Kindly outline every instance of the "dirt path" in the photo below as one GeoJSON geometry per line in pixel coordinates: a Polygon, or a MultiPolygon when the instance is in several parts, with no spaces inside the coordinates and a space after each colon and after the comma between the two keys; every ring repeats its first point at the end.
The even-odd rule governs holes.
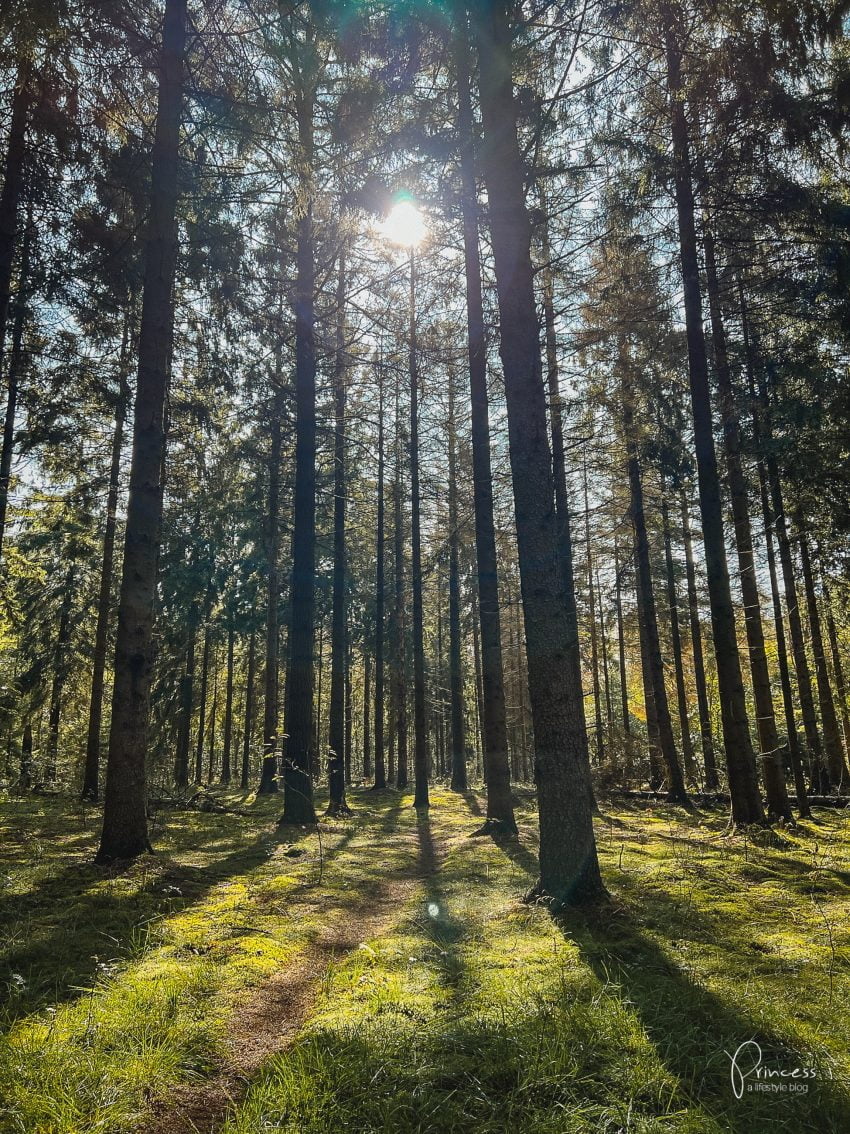
{"type": "Polygon", "coordinates": [[[228,1023],[227,1049],[222,1063],[215,1074],[202,1082],[179,1086],[143,1120],[144,1134],[211,1134],[221,1126],[235,1102],[243,1098],[252,1077],[266,1060],[291,1045],[308,1016],[329,966],[367,941],[386,932],[399,918],[399,911],[411,900],[424,881],[435,873],[445,856],[445,840],[429,829],[425,840],[415,832],[393,834],[394,845],[410,843],[411,861],[408,868],[359,894],[355,904],[298,903],[304,908],[321,904],[325,921],[318,937],[297,956],[287,968],[254,990],[249,1001],[237,1010],[228,1023]]]}

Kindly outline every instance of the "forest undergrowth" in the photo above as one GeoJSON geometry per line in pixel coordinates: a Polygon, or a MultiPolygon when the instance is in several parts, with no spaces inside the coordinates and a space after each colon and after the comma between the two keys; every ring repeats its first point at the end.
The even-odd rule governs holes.
{"type": "Polygon", "coordinates": [[[520,899],[536,875],[533,800],[520,792],[520,841],[469,837],[479,823],[481,798],[437,789],[428,817],[415,815],[407,795],[354,790],[354,818],[321,822],[320,831],[276,827],[279,800],[219,794],[237,813],[159,812],[155,855],[108,873],[91,865],[98,828],[96,811],[48,797],[5,800],[0,835],[0,980],[0,1129],[5,1134],[76,1134],[205,1129],[245,1134],[272,1129],[294,1134],[404,1132],[742,1131],[844,1131],[850,1128],[850,983],[850,851],[847,815],[833,810],[788,830],[729,835],[725,813],[603,806],[595,828],[610,905],[591,917],[571,913],[562,921],[520,899]],[[732,1088],[731,1055],[749,1039],[758,1042],[769,1078],[747,1077],[740,1100],[732,1088]],[[746,1090],[764,1081],[772,1090],[746,1090]]]}

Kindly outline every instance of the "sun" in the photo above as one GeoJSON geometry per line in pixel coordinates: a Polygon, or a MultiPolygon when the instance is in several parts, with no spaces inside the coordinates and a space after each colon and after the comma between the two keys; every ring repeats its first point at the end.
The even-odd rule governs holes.
{"type": "Polygon", "coordinates": [[[378,226],[381,235],[393,244],[409,248],[417,247],[427,235],[427,228],[423,215],[413,202],[408,200],[403,200],[395,204],[388,215],[378,226]]]}

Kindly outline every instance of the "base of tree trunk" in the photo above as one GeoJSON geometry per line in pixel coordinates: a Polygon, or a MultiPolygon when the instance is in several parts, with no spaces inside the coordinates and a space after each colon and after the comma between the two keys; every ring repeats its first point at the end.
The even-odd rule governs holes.
{"type": "Polygon", "coordinates": [[[345,801],[330,801],[324,814],[328,817],[332,817],[349,816],[353,815],[353,811],[345,801]]]}
{"type": "Polygon", "coordinates": [[[119,863],[128,863],[145,854],[156,854],[149,841],[145,840],[137,849],[132,846],[122,847],[120,853],[113,854],[108,852],[99,851],[94,859],[94,864],[98,866],[112,866],[119,863]]]}
{"type": "Polygon", "coordinates": [[[568,899],[558,898],[546,891],[539,880],[534,886],[523,895],[522,901],[526,904],[543,906],[553,913],[557,913],[564,910],[573,909],[598,907],[609,904],[611,899],[610,894],[603,888],[600,893],[586,894],[581,889],[572,894],[568,899]]]}
{"type": "Polygon", "coordinates": [[[518,835],[518,829],[515,822],[511,822],[506,820],[495,818],[487,818],[482,826],[471,833],[470,837],[474,838],[483,837],[491,837],[496,838],[501,837],[516,838],[518,835]]]}

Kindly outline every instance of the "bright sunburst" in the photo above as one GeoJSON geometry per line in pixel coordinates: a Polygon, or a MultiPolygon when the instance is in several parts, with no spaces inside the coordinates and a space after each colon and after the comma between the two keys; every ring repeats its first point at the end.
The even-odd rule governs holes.
{"type": "Polygon", "coordinates": [[[421,243],[427,234],[427,227],[424,219],[419,209],[410,200],[402,200],[397,203],[378,227],[380,232],[384,238],[393,243],[405,247],[415,247],[421,243]]]}

